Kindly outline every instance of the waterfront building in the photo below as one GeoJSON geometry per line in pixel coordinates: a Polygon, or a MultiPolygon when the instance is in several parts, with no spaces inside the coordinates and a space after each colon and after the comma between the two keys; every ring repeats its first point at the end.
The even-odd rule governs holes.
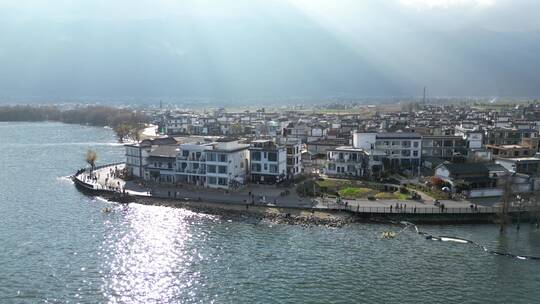
{"type": "Polygon", "coordinates": [[[363,133],[355,132],[353,135],[353,147],[362,149],[378,156],[384,155],[382,161],[386,170],[391,169],[407,169],[416,172],[420,166],[422,143],[422,138],[420,134],[406,132],[384,133],[363,133]]]}
{"type": "Polygon", "coordinates": [[[368,171],[367,170],[369,159],[369,157],[363,149],[350,146],[342,146],[327,151],[327,163],[324,171],[326,175],[337,177],[362,177],[366,175],[368,171]]]}
{"type": "Polygon", "coordinates": [[[287,155],[285,147],[277,144],[270,140],[253,140],[249,149],[250,153],[251,174],[250,172],[251,182],[264,183],[278,183],[284,181],[287,177],[286,171],[287,169],[287,155]]]}
{"type": "Polygon", "coordinates": [[[199,186],[207,186],[207,182],[206,169],[207,171],[206,160],[207,155],[206,152],[213,149],[212,143],[186,143],[180,145],[179,152],[176,157],[176,183],[191,184],[199,186]]]}
{"type": "Polygon", "coordinates": [[[302,173],[303,169],[302,158],[302,144],[300,140],[293,138],[280,138],[280,144],[284,145],[286,152],[286,169],[287,167],[286,173],[289,179],[299,174],[302,173]]]}
{"type": "Polygon", "coordinates": [[[240,143],[237,139],[227,138],[223,138],[217,140],[212,146],[212,150],[205,150],[206,170],[206,186],[210,188],[219,188],[226,189],[237,188],[245,184],[248,178],[249,166],[249,144],[240,143]]]}
{"type": "Polygon", "coordinates": [[[486,164],[482,163],[455,164],[449,163],[445,163],[436,167],[435,172],[435,176],[441,178],[449,184],[453,192],[458,192],[460,191],[470,198],[493,197],[503,195],[503,190],[498,187],[500,176],[490,176],[490,169],[486,164]]]}
{"type": "Polygon", "coordinates": [[[128,171],[128,174],[137,178],[144,178],[144,169],[147,164],[147,159],[152,148],[159,146],[173,146],[177,145],[177,141],[171,137],[161,137],[163,138],[146,139],[138,143],[133,143],[125,144],[126,167],[128,171]]]}
{"type": "Polygon", "coordinates": [[[245,184],[247,178],[248,166],[248,144],[241,144],[238,140],[229,138],[222,138],[213,142],[199,143],[200,142],[181,144],[176,159],[176,183],[190,184],[212,188],[219,188],[226,189],[237,188],[245,184]]]}
{"type": "Polygon", "coordinates": [[[168,183],[175,183],[175,172],[176,156],[179,150],[177,146],[162,145],[154,148],[149,152],[147,158],[144,173],[144,180],[150,180],[155,182],[168,183]]]}

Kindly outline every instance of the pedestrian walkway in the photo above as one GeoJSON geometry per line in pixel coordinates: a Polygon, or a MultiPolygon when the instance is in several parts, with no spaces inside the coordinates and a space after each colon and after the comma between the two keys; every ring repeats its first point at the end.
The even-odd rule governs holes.
{"type": "MultiPolygon", "coordinates": [[[[250,184],[240,189],[232,191],[196,187],[191,185],[163,185],[149,184],[143,181],[125,181],[119,177],[126,164],[114,164],[108,166],[98,167],[91,173],[86,170],[75,177],[92,186],[96,190],[105,190],[142,197],[150,197],[172,199],[187,201],[202,201],[207,202],[270,206],[280,207],[326,210],[343,210],[361,213],[396,214],[428,214],[443,213],[450,214],[495,213],[500,212],[500,207],[486,206],[477,205],[467,201],[458,201],[444,200],[436,202],[432,199],[414,200],[372,200],[300,197],[296,192],[294,187],[280,187],[273,185],[264,185],[250,184]]],[[[514,208],[510,212],[517,212],[521,211],[514,208]]]]}

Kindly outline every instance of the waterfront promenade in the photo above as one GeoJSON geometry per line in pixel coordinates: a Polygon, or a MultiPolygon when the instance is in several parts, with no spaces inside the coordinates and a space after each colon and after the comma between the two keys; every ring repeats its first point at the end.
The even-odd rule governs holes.
{"type": "MultiPolygon", "coordinates": [[[[473,204],[468,201],[441,200],[438,204],[424,194],[421,200],[364,200],[344,199],[339,201],[335,198],[318,198],[300,197],[296,192],[294,187],[281,187],[273,185],[264,185],[250,184],[240,189],[231,191],[203,188],[187,185],[170,186],[158,185],[136,181],[125,181],[119,177],[125,165],[120,163],[95,168],[91,176],[89,171],[80,172],[74,177],[98,191],[114,194],[126,194],[130,196],[165,199],[173,201],[188,202],[198,202],[243,205],[252,205],[283,208],[296,208],[310,210],[339,210],[353,213],[374,214],[411,215],[417,214],[430,215],[448,215],[457,214],[482,215],[495,214],[501,211],[499,206],[473,204]]],[[[515,213],[532,210],[522,208],[511,207],[508,212],[515,213]]]]}

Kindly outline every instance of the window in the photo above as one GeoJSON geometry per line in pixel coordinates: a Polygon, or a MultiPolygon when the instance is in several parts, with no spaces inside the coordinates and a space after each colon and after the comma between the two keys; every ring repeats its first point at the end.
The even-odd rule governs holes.
{"type": "Polygon", "coordinates": [[[227,178],[218,178],[218,184],[222,186],[226,186],[227,184],[227,178]]]}
{"type": "Polygon", "coordinates": [[[208,165],[207,168],[207,172],[210,173],[216,173],[216,166],[214,165],[208,165]]]}
{"type": "Polygon", "coordinates": [[[208,184],[212,184],[215,185],[217,181],[216,177],[208,177],[208,184]]]}
{"type": "Polygon", "coordinates": [[[261,170],[261,164],[259,164],[253,163],[251,166],[252,171],[255,172],[260,172],[261,170]]]}
{"type": "Polygon", "coordinates": [[[265,172],[267,169],[268,171],[268,166],[265,162],[264,167],[265,172]]]}
{"type": "Polygon", "coordinates": [[[278,173],[278,166],[273,164],[271,164],[269,168],[270,168],[270,173],[278,173]]]}
{"type": "Polygon", "coordinates": [[[227,155],[225,154],[219,154],[219,162],[227,162],[227,155]]]}
{"type": "Polygon", "coordinates": [[[188,157],[190,152],[188,151],[190,150],[183,150],[182,152],[182,156],[187,157],[188,157]]]}
{"type": "Polygon", "coordinates": [[[221,174],[226,174],[227,172],[227,166],[218,166],[218,173],[221,174]]]}
{"type": "Polygon", "coordinates": [[[419,143],[420,142],[417,141],[413,142],[413,144],[414,148],[418,148],[419,147],[419,143]]]}
{"type": "Polygon", "coordinates": [[[252,152],[251,157],[252,160],[256,161],[260,161],[261,159],[261,152],[257,151],[256,152],[252,152]]]}
{"type": "Polygon", "coordinates": [[[216,153],[208,153],[208,161],[216,161],[216,153]]]}
{"type": "Polygon", "coordinates": [[[271,161],[277,161],[277,153],[275,152],[271,152],[269,153],[268,154],[268,160],[271,161]]]}
{"type": "Polygon", "coordinates": [[[418,157],[418,151],[413,151],[413,155],[414,157],[418,157]]]}
{"type": "Polygon", "coordinates": [[[336,165],[332,163],[330,163],[329,162],[328,167],[329,170],[333,170],[334,171],[336,169],[336,165]]]}

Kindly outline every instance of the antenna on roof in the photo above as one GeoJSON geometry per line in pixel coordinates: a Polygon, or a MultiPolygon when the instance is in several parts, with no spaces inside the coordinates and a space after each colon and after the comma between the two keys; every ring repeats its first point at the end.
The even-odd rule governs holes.
{"type": "Polygon", "coordinates": [[[427,104],[426,103],[426,88],[424,85],[423,92],[423,105],[427,104]]]}

